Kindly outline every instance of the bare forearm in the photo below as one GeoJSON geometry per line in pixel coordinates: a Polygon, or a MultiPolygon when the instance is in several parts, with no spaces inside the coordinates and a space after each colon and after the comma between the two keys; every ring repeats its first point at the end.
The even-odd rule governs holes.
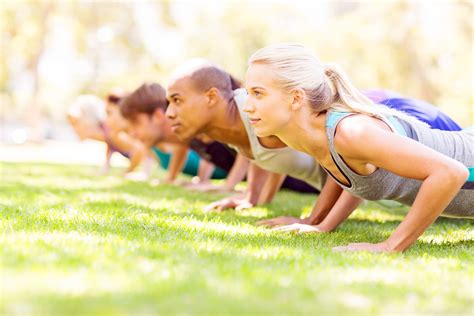
{"type": "Polygon", "coordinates": [[[111,158],[113,153],[110,147],[110,146],[107,145],[105,156],[105,159],[103,167],[103,172],[106,173],[107,173],[110,168],[110,164],[111,158]]]}
{"type": "Polygon", "coordinates": [[[226,179],[225,183],[225,187],[230,190],[233,190],[236,185],[243,180],[246,174],[249,167],[249,160],[243,156],[239,154],[238,154],[232,167],[226,179]]]}
{"type": "Polygon", "coordinates": [[[271,173],[267,178],[266,182],[264,183],[262,191],[259,197],[259,200],[258,204],[264,204],[269,203],[272,201],[274,197],[281,187],[286,177],[287,176],[283,174],[271,173]]]}
{"type": "Polygon", "coordinates": [[[185,146],[178,146],[173,150],[171,160],[169,165],[168,168],[167,180],[172,181],[174,181],[177,177],[183,168],[187,158],[187,154],[188,150],[185,146]]]}
{"type": "Polygon", "coordinates": [[[466,180],[467,176],[467,170],[464,174],[461,172],[456,176],[447,172],[439,173],[431,176],[424,180],[421,186],[415,201],[406,217],[391,236],[386,241],[390,250],[395,251],[402,251],[410,247],[437,218],[449,204],[459,191],[461,187],[466,180]]]}
{"type": "Polygon", "coordinates": [[[210,162],[206,160],[201,158],[199,164],[198,172],[197,176],[198,176],[200,182],[204,182],[210,179],[215,169],[215,166],[210,162]]]}
{"type": "Polygon", "coordinates": [[[343,191],[339,198],[330,211],[324,219],[318,226],[323,231],[332,231],[335,229],[351,215],[358,206],[362,203],[363,199],[356,197],[345,191],[343,191]]]}
{"type": "Polygon", "coordinates": [[[131,172],[136,169],[137,166],[142,162],[146,155],[146,152],[144,148],[135,148],[130,154],[130,162],[127,172],[131,172]]]}
{"type": "Polygon", "coordinates": [[[332,178],[328,177],[324,186],[321,192],[310,216],[310,221],[313,225],[321,223],[326,217],[341,196],[343,190],[332,178]]]}
{"type": "Polygon", "coordinates": [[[248,170],[247,176],[248,188],[246,194],[246,200],[250,202],[251,204],[255,205],[258,203],[262,188],[269,174],[269,172],[259,167],[254,164],[251,164],[248,170]]]}
{"type": "Polygon", "coordinates": [[[145,150],[145,156],[143,162],[143,169],[144,171],[147,176],[150,176],[152,169],[154,165],[155,159],[150,152],[150,151],[147,147],[145,150]]]}

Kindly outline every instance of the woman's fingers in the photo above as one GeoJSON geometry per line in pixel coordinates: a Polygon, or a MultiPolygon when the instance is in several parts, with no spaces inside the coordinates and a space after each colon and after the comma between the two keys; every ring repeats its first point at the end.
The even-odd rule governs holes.
{"type": "Polygon", "coordinates": [[[387,247],[386,243],[382,242],[383,243],[375,243],[377,244],[369,243],[352,243],[348,245],[333,247],[333,251],[336,252],[352,252],[359,251],[380,252],[390,252],[390,251],[387,247]]]}
{"type": "Polygon", "coordinates": [[[319,228],[316,226],[298,223],[294,223],[294,224],[277,227],[273,228],[272,231],[291,232],[296,232],[301,234],[304,233],[313,233],[320,232],[319,228]]]}
{"type": "Polygon", "coordinates": [[[300,224],[296,223],[294,224],[281,226],[273,228],[272,231],[281,231],[286,232],[295,231],[299,231],[300,229],[300,224]]]}

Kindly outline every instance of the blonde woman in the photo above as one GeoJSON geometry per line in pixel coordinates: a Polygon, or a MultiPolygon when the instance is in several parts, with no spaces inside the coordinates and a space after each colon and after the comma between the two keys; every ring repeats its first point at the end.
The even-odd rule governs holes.
{"type": "Polygon", "coordinates": [[[377,243],[358,243],[334,248],[335,250],[388,252],[405,250],[412,245],[435,220],[439,215],[474,218],[474,131],[449,132],[430,129],[427,125],[400,112],[376,105],[355,88],[344,73],[335,65],[323,64],[305,47],[293,44],[278,44],[263,48],[250,57],[245,86],[249,96],[244,109],[249,115],[255,132],[259,137],[276,136],[290,147],[313,156],[330,175],[318,202],[331,204],[330,210],[318,225],[293,224],[280,229],[287,231],[320,231],[318,226],[324,227],[329,222],[331,227],[336,227],[350,215],[356,197],[372,200],[389,199],[411,206],[406,217],[387,240],[377,243]],[[337,186],[345,191],[336,199],[332,197],[337,186]]]}

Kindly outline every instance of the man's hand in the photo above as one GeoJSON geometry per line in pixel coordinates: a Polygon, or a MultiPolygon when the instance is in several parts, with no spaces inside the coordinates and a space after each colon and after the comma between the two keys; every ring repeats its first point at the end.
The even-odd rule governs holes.
{"type": "Polygon", "coordinates": [[[227,209],[231,209],[242,210],[250,208],[255,206],[246,199],[241,197],[229,197],[231,198],[226,198],[212,203],[208,205],[204,208],[204,212],[208,212],[215,211],[219,212],[223,211],[227,209]]]}

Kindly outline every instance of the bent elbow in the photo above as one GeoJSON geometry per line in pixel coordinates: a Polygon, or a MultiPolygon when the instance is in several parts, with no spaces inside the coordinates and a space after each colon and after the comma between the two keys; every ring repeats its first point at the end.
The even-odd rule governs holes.
{"type": "Polygon", "coordinates": [[[459,162],[459,166],[456,171],[455,174],[456,179],[460,181],[460,183],[464,183],[468,180],[470,173],[467,167],[466,167],[460,163],[459,162]]]}
{"type": "Polygon", "coordinates": [[[462,186],[467,180],[470,174],[468,168],[466,167],[462,164],[456,161],[456,163],[449,167],[449,169],[445,171],[448,175],[449,181],[447,182],[451,185],[456,186],[462,186]]]}

